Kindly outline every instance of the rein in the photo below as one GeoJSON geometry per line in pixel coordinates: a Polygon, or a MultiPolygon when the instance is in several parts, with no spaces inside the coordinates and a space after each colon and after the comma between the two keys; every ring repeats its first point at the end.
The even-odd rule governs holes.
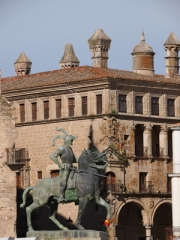
{"type": "Polygon", "coordinates": [[[69,169],[73,170],[78,173],[82,173],[81,172],[93,174],[93,175],[107,178],[107,176],[103,175],[90,172],[80,169],[70,168],[69,169]]]}

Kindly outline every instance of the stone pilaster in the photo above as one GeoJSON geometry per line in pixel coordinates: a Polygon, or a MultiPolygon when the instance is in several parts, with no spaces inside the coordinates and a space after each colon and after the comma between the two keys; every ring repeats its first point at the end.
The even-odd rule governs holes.
{"type": "Polygon", "coordinates": [[[9,168],[5,163],[7,161],[6,156],[6,148],[12,148],[14,144],[15,140],[15,122],[12,117],[12,111],[10,103],[4,98],[0,97],[0,187],[1,191],[0,198],[0,237],[5,237],[9,236],[16,237],[15,229],[17,216],[16,195],[16,173],[9,168]]]}
{"type": "Polygon", "coordinates": [[[180,124],[176,124],[171,127],[172,131],[173,151],[173,173],[168,175],[170,176],[168,177],[172,177],[172,213],[173,233],[173,239],[175,240],[179,240],[180,238],[180,217],[179,219],[180,213],[180,204],[179,206],[180,198],[180,154],[179,150],[180,134],[180,124]]]}
{"type": "Polygon", "coordinates": [[[166,158],[168,157],[168,128],[166,123],[164,123],[164,124],[160,126],[159,142],[160,148],[160,156],[162,156],[166,158]]]}
{"type": "Polygon", "coordinates": [[[152,127],[150,122],[148,122],[145,126],[145,128],[143,134],[143,140],[144,152],[145,157],[146,155],[151,158],[152,156],[152,127]]]}
{"type": "Polygon", "coordinates": [[[135,126],[134,121],[132,121],[130,129],[130,137],[132,145],[132,157],[136,158],[134,157],[136,157],[135,154],[135,128],[136,130],[135,126]]]}

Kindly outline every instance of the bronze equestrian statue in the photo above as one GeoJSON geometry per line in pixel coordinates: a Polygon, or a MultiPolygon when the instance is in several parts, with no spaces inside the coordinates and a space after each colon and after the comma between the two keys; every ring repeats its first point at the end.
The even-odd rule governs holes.
{"type": "MultiPolygon", "coordinates": [[[[85,229],[81,224],[81,217],[88,201],[92,201],[97,204],[104,206],[106,208],[107,212],[105,223],[106,226],[108,226],[110,217],[110,205],[104,200],[100,197],[100,193],[99,178],[98,169],[103,169],[107,166],[107,162],[106,153],[100,153],[96,150],[84,150],[80,156],[78,160],[78,169],[72,167],[68,165],[68,171],[72,171],[67,175],[69,176],[68,180],[66,184],[60,185],[60,184],[65,178],[62,181],[62,172],[60,169],[59,175],[55,178],[46,178],[39,180],[35,186],[31,186],[26,188],[23,194],[23,203],[19,206],[25,207],[27,195],[30,191],[33,199],[33,203],[30,206],[26,207],[27,219],[28,230],[33,231],[31,219],[31,213],[36,209],[46,204],[50,205],[51,213],[50,218],[60,229],[65,230],[69,230],[61,224],[56,218],[56,214],[58,206],[59,198],[63,204],[74,202],[79,204],[78,216],[75,222],[75,226],[80,230],[85,229]],[[60,190],[61,186],[63,187],[63,191],[60,190]]],[[[52,155],[52,157],[56,162],[58,154],[62,152],[61,151],[52,155]]],[[[68,150],[69,146],[64,143],[68,150]]],[[[63,164],[66,162],[66,156],[63,164]]],[[[61,164],[59,161],[59,165],[61,169],[61,164]]],[[[55,138],[61,137],[60,135],[55,138]]],[[[65,134],[65,138],[68,136],[65,134]]],[[[74,157],[74,154],[70,155],[74,157]]]]}
{"type": "Polygon", "coordinates": [[[64,194],[65,189],[67,184],[67,182],[71,169],[73,166],[72,164],[76,162],[76,159],[73,152],[72,148],[70,147],[72,144],[74,139],[77,138],[76,136],[68,135],[67,134],[64,130],[65,129],[57,128],[55,129],[58,131],[62,131],[64,134],[64,136],[59,135],[54,138],[52,142],[53,147],[55,144],[55,140],[58,138],[63,138],[64,140],[64,145],[59,147],[55,152],[55,153],[50,156],[51,159],[59,166],[60,170],[61,181],[60,184],[60,195],[58,199],[57,198],[58,203],[65,201],[64,194]],[[58,160],[58,156],[59,156],[61,160],[61,164],[58,160]]]}

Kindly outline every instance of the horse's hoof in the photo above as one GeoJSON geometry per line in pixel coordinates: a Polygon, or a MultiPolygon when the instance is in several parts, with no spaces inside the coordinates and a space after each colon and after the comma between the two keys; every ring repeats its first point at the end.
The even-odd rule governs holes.
{"type": "Polygon", "coordinates": [[[30,232],[31,232],[35,230],[31,227],[29,227],[28,230],[30,232]]]}

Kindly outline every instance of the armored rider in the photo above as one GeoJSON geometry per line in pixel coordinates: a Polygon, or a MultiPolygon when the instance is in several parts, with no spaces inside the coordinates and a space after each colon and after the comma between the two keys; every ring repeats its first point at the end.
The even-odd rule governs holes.
{"type": "Polygon", "coordinates": [[[58,203],[65,201],[64,194],[67,183],[68,178],[72,167],[73,167],[73,163],[77,162],[72,149],[70,146],[72,145],[74,139],[78,137],[76,136],[68,135],[63,128],[56,128],[57,131],[60,131],[64,133],[64,136],[58,135],[52,140],[52,146],[56,145],[55,144],[55,140],[58,138],[63,138],[64,140],[64,145],[60,146],[50,157],[51,161],[52,160],[59,166],[60,170],[60,197],[55,199],[59,202],[58,203]],[[58,159],[58,155],[60,157],[61,161],[61,163],[58,159]]]}

